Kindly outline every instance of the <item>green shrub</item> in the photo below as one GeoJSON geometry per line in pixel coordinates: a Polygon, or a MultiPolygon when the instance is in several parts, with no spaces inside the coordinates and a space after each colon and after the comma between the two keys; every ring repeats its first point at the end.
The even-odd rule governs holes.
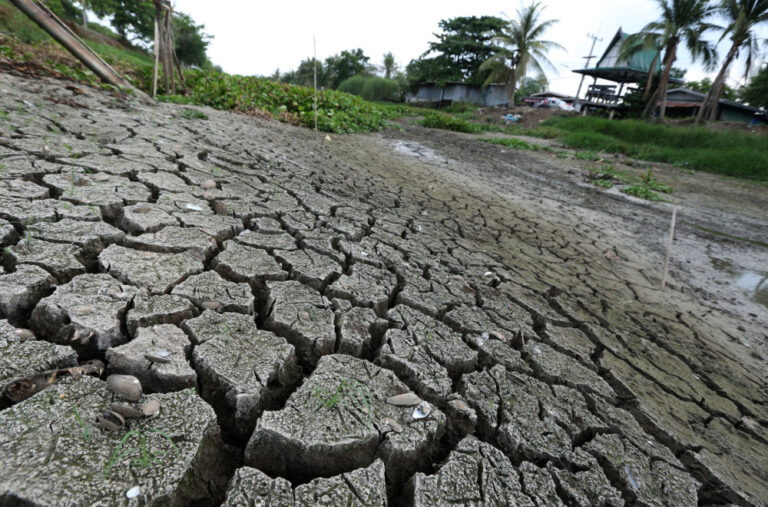
{"type": "Polygon", "coordinates": [[[396,81],[380,77],[372,77],[367,80],[364,85],[360,95],[365,99],[371,101],[396,100],[398,97],[399,90],[400,88],[396,81]]]}
{"type": "MultiPolygon", "coordinates": [[[[171,97],[162,97],[168,101],[209,106],[219,109],[246,112],[256,109],[268,111],[276,117],[308,127],[314,126],[314,116],[313,112],[314,92],[313,88],[274,82],[266,79],[246,76],[231,75],[210,71],[193,70],[186,74],[186,94],[185,98],[171,97]]],[[[322,90],[317,92],[318,104],[318,129],[325,131],[338,133],[365,132],[379,130],[385,127],[388,119],[398,117],[394,111],[371,103],[351,94],[332,90],[322,90]]]]}
{"type": "Polygon", "coordinates": [[[476,125],[471,123],[466,120],[443,114],[431,112],[426,114],[420,124],[426,127],[461,132],[472,133],[477,132],[481,129],[476,125]]]}
{"type": "Polygon", "coordinates": [[[368,79],[363,76],[357,75],[349,78],[345,80],[338,86],[338,91],[354,94],[352,95],[362,96],[362,91],[368,79]]]}

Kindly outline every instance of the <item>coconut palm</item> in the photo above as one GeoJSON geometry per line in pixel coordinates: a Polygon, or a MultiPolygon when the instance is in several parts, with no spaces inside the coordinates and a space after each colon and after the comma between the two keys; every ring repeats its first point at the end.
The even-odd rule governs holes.
{"type": "Polygon", "coordinates": [[[722,0],[717,9],[727,22],[720,40],[730,35],[731,47],[725,58],[718,74],[700,108],[696,120],[697,125],[705,116],[708,120],[716,119],[719,101],[722,95],[726,79],[731,64],[739,55],[741,51],[746,51],[745,79],[747,78],[754,56],[757,52],[759,40],[754,32],[754,28],[761,23],[768,21],[768,0],[722,0]]]}
{"type": "Polygon", "coordinates": [[[658,104],[659,108],[659,119],[664,121],[666,110],[666,97],[671,69],[676,60],[680,44],[684,44],[692,56],[693,61],[700,59],[710,69],[716,58],[716,51],[713,45],[701,37],[707,31],[718,27],[708,22],[714,11],[708,0],[656,0],[662,12],[661,17],[657,20],[647,24],[641,31],[628,39],[627,44],[634,44],[638,48],[653,46],[664,50],[663,69],[659,87],[649,103],[646,111],[651,110],[658,104]],[[636,44],[639,40],[643,44],[636,44]]]}
{"type": "Polygon", "coordinates": [[[564,49],[559,44],[541,39],[544,32],[559,20],[541,20],[541,13],[543,8],[541,2],[535,1],[528,6],[516,11],[516,17],[508,20],[508,24],[491,41],[498,45],[498,51],[480,66],[481,71],[490,71],[484,85],[500,81],[506,83],[509,96],[509,104],[513,106],[515,90],[518,80],[525,76],[529,67],[536,71],[540,76],[544,74],[543,67],[555,68],[553,64],[547,59],[546,54],[549,50],[556,48],[564,49]]]}

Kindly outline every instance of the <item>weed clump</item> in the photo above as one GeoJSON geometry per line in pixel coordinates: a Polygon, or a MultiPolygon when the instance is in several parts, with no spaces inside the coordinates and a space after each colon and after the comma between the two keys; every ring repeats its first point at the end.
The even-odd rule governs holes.
{"type": "Polygon", "coordinates": [[[424,115],[424,116],[420,123],[425,127],[459,132],[472,133],[480,131],[480,127],[464,119],[454,117],[444,114],[431,112],[424,115]]]}

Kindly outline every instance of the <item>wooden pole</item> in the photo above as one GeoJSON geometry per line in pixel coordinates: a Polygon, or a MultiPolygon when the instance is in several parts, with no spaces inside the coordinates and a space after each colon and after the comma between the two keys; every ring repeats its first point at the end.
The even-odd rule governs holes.
{"type": "Polygon", "coordinates": [[[313,74],[314,96],[314,102],[313,106],[314,114],[314,124],[315,136],[317,139],[318,126],[317,103],[317,66],[316,39],[313,34],[313,57],[314,69],[313,74]]]}
{"type": "Polygon", "coordinates": [[[156,13],[154,27],[154,55],[153,78],[152,97],[156,99],[157,91],[158,74],[159,58],[159,34],[158,15],[156,10],[156,13]]]}
{"type": "Polygon", "coordinates": [[[676,214],[677,204],[673,204],[673,209],[670,230],[667,246],[666,256],[665,259],[661,287],[662,291],[665,287],[668,272],[668,268],[671,252],[674,236],[676,218],[676,214]]]}
{"type": "Polygon", "coordinates": [[[14,5],[58,42],[102,80],[118,88],[127,88],[141,95],[145,95],[124,79],[97,54],[78,37],[54,14],[46,6],[31,0],[10,0],[14,5]]]}

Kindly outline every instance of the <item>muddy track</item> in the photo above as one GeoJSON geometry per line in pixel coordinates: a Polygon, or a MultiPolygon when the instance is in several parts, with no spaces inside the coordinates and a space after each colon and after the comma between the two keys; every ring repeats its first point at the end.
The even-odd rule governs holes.
{"type": "MultiPolygon", "coordinates": [[[[27,375],[98,358],[106,363],[106,374],[133,374],[141,380],[145,398],[160,401],[160,413],[112,433],[93,423],[114,399],[100,378],[70,375],[18,404],[6,394],[0,402],[0,457],[8,470],[0,479],[0,504],[127,503],[129,490],[146,504],[430,505],[434,504],[621,505],[765,504],[768,497],[768,393],[765,376],[766,315],[758,305],[738,312],[705,299],[701,282],[689,280],[684,256],[677,259],[667,291],[658,290],[666,209],[613,199],[580,185],[583,168],[547,156],[506,151],[459,134],[430,132],[404,123],[401,131],[329,138],[278,123],[208,110],[209,120],[186,120],[179,106],[146,104],[91,90],[68,91],[55,81],[0,74],[0,237],[4,249],[0,291],[0,385],[27,375]]],[[[760,232],[759,199],[738,213],[691,202],[686,219],[703,226],[726,216],[741,224],[747,238],[760,232]]],[[[694,226],[682,226],[677,242],[694,241],[694,226]]]]}

